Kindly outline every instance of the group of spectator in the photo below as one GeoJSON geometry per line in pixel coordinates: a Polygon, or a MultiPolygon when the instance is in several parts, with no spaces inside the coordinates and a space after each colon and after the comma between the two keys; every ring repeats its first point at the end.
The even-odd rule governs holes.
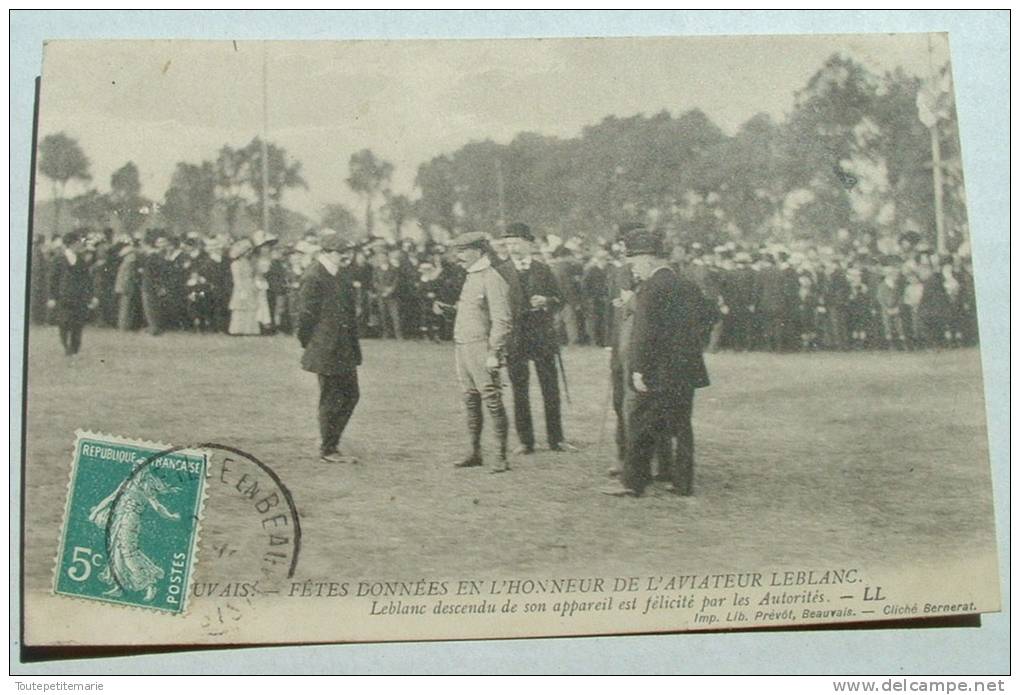
{"type": "Polygon", "coordinates": [[[905,350],[976,345],[978,340],[973,271],[966,245],[951,253],[938,254],[926,244],[903,241],[894,249],[879,250],[858,246],[841,251],[831,247],[770,245],[751,249],[732,243],[706,250],[696,244],[674,250],[674,263],[687,271],[707,296],[717,303],[722,317],[710,334],[708,349],[789,351],[806,350],[888,349],[905,350]]]}
{"type": "MultiPolygon", "coordinates": [[[[918,239],[901,239],[893,248],[865,243],[837,248],[802,243],[754,245],[732,242],[718,246],[676,243],[671,254],[674,266],[692,279],[718,307],[721,318],[708,337],[709,352],[722,349],[775,351],[873,349],[912,349],[972,345],[978,342],[972,267],[966,245],[949,254],[939,254],[918,239]]],[[[234,335],[265,335],[294,331],[301,278],[318,253],[318,240],[330,230],[313,230],[289,244],[261,231],[235,241],[224,237],[178,236],[158,228],[134,238],[107,230],[77,232],[85,241],[82,255],[92,280],[91,323],[131,331],[144,329],[156,336],[165,331],[219,332],[234,335]]],[[[360,247],[352,265],[360,335],[369,338],[451,340],[455,304],[465,275],[442,244],[406,239],[396,242],[373,238],[360,247]]],[[[609,344],[613,287],[619,286],[617,274],[625,271],[622,242],[587,244],[576,238],[563,241],[550,234],[540,248],[563,296],[563,305],[555,318],[561,344],[609,344]]],[[[48,266],[63,253],[63,240],[35,237],[32,252],[30,313],[33,323],[47,323],[48,266]]],[[[499,254],[499,238],[492,245],[499,254]]]]}

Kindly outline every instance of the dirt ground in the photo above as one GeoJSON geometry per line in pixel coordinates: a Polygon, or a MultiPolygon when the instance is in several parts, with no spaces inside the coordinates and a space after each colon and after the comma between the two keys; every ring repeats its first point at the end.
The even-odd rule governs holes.
{"type": "MultiPolygon", "coordinates": [[[[88,328],[81,357],[70,363],[61,354],[55,328],[32,327],[28,368],[26,560],[27,590],[50,586],[76,428],[176,444],[215,440],[250,452],[272,467],[295,496],[305,536],[298,574],[308,577],[402,578],[668,571],[742,570],[767,566],[819,567],[926,564],[994,549],[994,525],[978,352],[807,354],[720,354],[707,356],[714,386],[698,392],[694,413],[698,464],[695,497],[677,498],[656,487],[642,499],[617,499],[598,494],[614,455],[612,415],[599,425],[607,402],[607,354],[599,348],[570,348],[564,352],[573,403],[565,404],[565,430],[580,453],[544,452],[512,459],[513,472],[495,477],[483,469],[455,470],[450,464],[465,452],[466,436],[450,345],[364,341],[360,402],[344,442],[362,461],[357,467],[317,461],[316,380],[298,367],[300,348],[293,337],[239,338],[169,334],[156,337],[88,328]]],[[[533,380],[535,419],[540,441],[544,433],[537,387],[533,380]]]]}

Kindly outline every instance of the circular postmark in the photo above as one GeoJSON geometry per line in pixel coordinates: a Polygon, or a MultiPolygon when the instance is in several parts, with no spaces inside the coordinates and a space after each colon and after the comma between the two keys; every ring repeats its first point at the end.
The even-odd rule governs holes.
{"type": "MultiPolygon", "coordinates": [[[[104,529],[108,572],[112,592],[141,591],[149,574],[159,572],[164,601],[178,601],[183,614],[186,601],[188,614],[201,622],[201,630],[210,637],[225,638],[239,631],[245,617],[257,612],[259,604],[279,597],[284,582],[295,575],[301,551],[301,522],[292,494],[273,468],[253,455],[238,448],[213,441],[165,448],[149,455],[131,471],[113,497],[104,529]],[[157,570],[145,554],[143,537],[169,533],[193,533],[192,553],[172,552],[168,566],[157,570]],[[184,497],[197,486],[202,499],[189,507],[186,499],[176,506],[170,500],[184,497]],[[157,534],[143,519],[143,514],[163,524],[157,534]],[[201,454],[204,460],[199,464],[189,458],[201,454]]],[[[146,538],[148,546],[158,542],[156,538],[146,538]]],[[[152,581],[146,590],[154,591],[152,581]]]]}

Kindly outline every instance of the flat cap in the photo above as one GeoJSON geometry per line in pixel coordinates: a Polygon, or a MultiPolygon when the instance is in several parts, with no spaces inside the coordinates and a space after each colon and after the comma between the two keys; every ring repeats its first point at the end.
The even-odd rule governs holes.
{"type": "Polygon", "coordinates": [[[460,249],[472,247],[484,247],[488,240],[487,235],[482,232],[466,232],[452,238],[449,242],[449,246],[454,249],[460,249]]]}

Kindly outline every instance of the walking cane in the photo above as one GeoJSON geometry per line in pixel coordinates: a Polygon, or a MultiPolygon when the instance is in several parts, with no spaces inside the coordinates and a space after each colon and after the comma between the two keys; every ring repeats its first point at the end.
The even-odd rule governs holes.
{"type": "MultiPolygon", "coordinates": [[[[611,404],[612,400],[612,394],[613,386],[611,369],[610,372],[610,378],[607,382],[606,396],[604,400],[604,405],[601,414],[597,446],[601,447],[604,441],[606,426],[606,422],[611,404]]],[[[612,348],[606,348],[607,355],[609,355],[610,362],[612,358],[612,348]]]]}
{"type": "Polygon", "coordinates": [[[570,395],[566,372],[565,371],[561,351],[557,348],[557,359],[560,373],[562,377],[565,400],[568,404],[572,403],[570,395]]]}

